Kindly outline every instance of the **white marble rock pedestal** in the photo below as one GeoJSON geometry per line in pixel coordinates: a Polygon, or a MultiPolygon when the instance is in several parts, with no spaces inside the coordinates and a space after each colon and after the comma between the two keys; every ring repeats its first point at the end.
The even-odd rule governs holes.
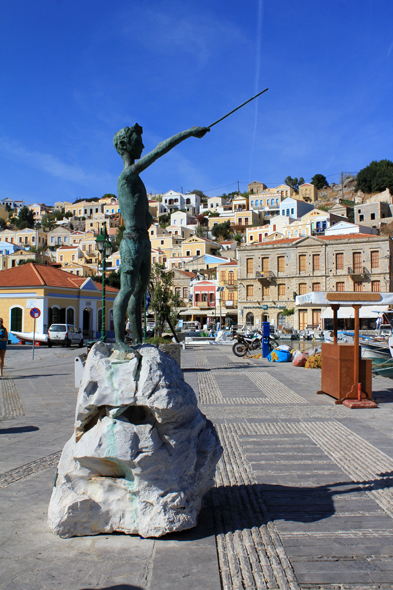
{"type": "Polygon", "coordinates": [[[222,451],[215,429],[198,408],[195,394],[191,387],[184,381],[182,371],[173,359],[153,346],[143,345],[137,352],[126,355],[113,350],[110,344],[96,343],[88,356],[77,400],[74,434],[64,447],[58,468],[58,474],[48,511],[50,529],[62,537],[92,535],[117,531],[149,537],[159,537],[167,533],[187,529],[196,525],[203,495],[212,487],[215,469],[222,451]]]}

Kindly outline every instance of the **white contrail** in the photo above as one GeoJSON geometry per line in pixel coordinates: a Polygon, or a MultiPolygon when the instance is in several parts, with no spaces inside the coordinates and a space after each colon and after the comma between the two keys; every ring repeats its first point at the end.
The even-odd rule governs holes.
{"type": "MultiPolygon", "coordinates": [[[[255,95],[258,91],[259,87],[259,76],[260,72],[261,52],[262,30],[263,8],[263,0],[259,0],[258,7],[257,32],[257,40],[256,61],[255,84],[254,89],[255,95]]],[[[254,123],[254,127],[251,145],[250,163],[249,172],[249,182],[252,182],[251,175],[255,143],[257,127],[258,113],[258,101],[255,101],[254,123]]]]}

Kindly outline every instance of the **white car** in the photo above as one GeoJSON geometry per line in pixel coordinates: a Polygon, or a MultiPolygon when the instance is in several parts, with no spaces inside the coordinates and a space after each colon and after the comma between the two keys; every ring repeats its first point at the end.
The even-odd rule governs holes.
{"type": "Polygon", "coordinates": [[[53,345],[58,344],[69,347],[73,344],[76,344],[80,347],[82,347],[84,343],[82,331],[75,326],[67,324],[53,324],[49,327],[48,336],[48,347],[51,347],[53,345]]]}

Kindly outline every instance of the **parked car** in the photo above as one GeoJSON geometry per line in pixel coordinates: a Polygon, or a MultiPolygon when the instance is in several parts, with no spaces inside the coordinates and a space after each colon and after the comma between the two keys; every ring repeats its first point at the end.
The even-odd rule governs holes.
{"type": "Polygon", "coordinates": [[[76,344],[80,347],[82,347],[84,343],[82,331],[75,326],[68,324],[53,324],[49,327],[48,334],[48,347],[58,344],[64,346],[70,347],[72,344],[76,344]]]}

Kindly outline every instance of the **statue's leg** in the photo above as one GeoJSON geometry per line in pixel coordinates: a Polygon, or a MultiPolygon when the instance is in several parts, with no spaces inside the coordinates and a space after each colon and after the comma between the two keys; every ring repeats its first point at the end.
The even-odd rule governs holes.
{"type": "Polygon", "coordinates": [[[133,339],[133,343],[137,344],[142,343],[143,339],[142,324],[142,307],[144,296],[149,284],[151,267],[151,246],[149,240],[143,240],[143,256],[139,271],[139,274],[128,305],[128,313],[133,339]]]}
{"type": "Polygon", "coordinates": [[[129,240],[123,239],[120,246],[121,264],[121,288],[115,299],[113,307],[113,313],[116,343],[124,344],[125,326],[126,322],[127,306],[137,283],[139,269],[134,250],[134,244],[129,240]]]}

